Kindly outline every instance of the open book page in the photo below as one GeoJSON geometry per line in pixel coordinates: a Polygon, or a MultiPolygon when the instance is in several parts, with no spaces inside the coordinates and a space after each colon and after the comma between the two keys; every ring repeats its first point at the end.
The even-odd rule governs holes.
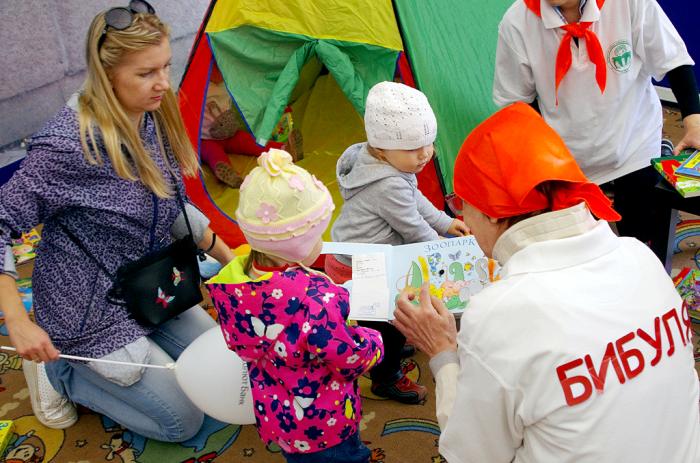
{"type": "Polygon", "coordinates": [[[353,279],[342,285],[350,291],[350,309],[349,320],[385,321],[391,318],[394,308],[390,301],[388,270],[391,265],[393,250],[392,245],[355,243],[323,242],[322,254],[340,254],[352,256],[352,267],[353,279]]]}
{"type": "Polygon", "coordinates": [[[470,298],[490,283],[498,279],[499,268],[495,261],[484,256],[473,236],[468,236],[397,246],[351,243],[324,243],[323,253],[353,255],[353,279],[351,284],[343,285],[350,289],[350,320],[392,320],[395,302],[402,290],[411,291],[418,295],[423,282],[430,282],[430,291],[432,295],[442,300],[450,311],[459,314],[467,307],[470,298]]]}
{"type": "Polygon", "coordinates": [[[390,306],[386,261],[386,255],[382,253],[374,253],[370,254],[359,254],[352,257],[352,268],[353,280],[350,301],[350,318],[357,320],[388,320],[394,308],[390,306]]]}
{"type": "Polygon", "coordinates": [[[499,278],[498,274],[499,268],[495,260],[486,257],[478,246],[474,236],[461,237],[397,246],[393,247],[390,280],[391,298],[394,302],[403,289],[418,294],[423,283],[430,282],[430,294],[443,301],[447,308],[454,313],[460,313],[467,307],[470,297],[482,290],[485,286],[499,278]]]}

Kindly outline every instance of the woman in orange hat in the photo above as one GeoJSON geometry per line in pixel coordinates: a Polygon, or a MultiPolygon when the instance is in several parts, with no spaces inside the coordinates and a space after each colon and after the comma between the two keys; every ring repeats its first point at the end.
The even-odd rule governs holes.
{"type": "Polygon", "coordinates": [[[648,248],[636,239],[615,236],[607,222],[620,219],[599,187],[587,180],[559,136],[525,103],[516,103],[496,113],[475,129],[464,142],[456,162],[454,182],[456,194],[463,200],[462,213],[483,251],[500,262],[502,278],[471,299],[458,334],[453,316],[424,287],[417,302],[405,293],[397,303],[395,326],[413,343],[431,357],[430,365],[436,380],[436,413],[441,428],[440,453],[450,462],[505,462],[691,462],[700,459],[700,428],[698,412],[698,379],[694,370],[689,314],[660,262],[648,248]]]}

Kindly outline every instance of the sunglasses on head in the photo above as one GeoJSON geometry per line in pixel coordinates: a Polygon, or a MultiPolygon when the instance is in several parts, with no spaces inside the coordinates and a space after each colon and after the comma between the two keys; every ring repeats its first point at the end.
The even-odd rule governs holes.
{"type": "Polygon", "coordinates": [[[116,30],[123,30],[131,26],[135,14],[156,14],[154,9],[146,0],[130,0],[128,7],[116,7],[112,8],[105,13],[105,26],[101,33],[100,37],[98,41],[97,50],[100,50],[106,37],[108,28],[112,28],[116,30]]]}
{"type": "Polygon", "coordinates": [[[450,210],[454,215],[456,217],[462,215],[463,206],[463,202],[461,198],[454,193],[451,193],[445,196],[445,200],[450,210]]]}

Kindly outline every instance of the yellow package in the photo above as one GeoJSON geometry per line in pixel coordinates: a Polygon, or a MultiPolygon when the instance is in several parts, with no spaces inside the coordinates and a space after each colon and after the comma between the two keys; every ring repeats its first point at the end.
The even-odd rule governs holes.
{"type": "Polygon", "coordinates": [[[14,424],[12,420],[2,420],[0,423],[0,457],[3,454],[9,442],[11,437],[14,424]]]}

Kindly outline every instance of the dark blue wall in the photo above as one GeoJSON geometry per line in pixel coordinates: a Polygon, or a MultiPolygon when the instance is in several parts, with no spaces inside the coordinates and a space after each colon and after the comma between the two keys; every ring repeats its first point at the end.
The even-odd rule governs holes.
{"type": "MultiPolygon", "coordinates": [[[[695,69],[696,79],[700,82],[700,0],[657,0],[682,37],[692,58],[696,62],[695,69]]],[[[667,80],[665,79],[659,84],[668,88],[667,80]]]]}

